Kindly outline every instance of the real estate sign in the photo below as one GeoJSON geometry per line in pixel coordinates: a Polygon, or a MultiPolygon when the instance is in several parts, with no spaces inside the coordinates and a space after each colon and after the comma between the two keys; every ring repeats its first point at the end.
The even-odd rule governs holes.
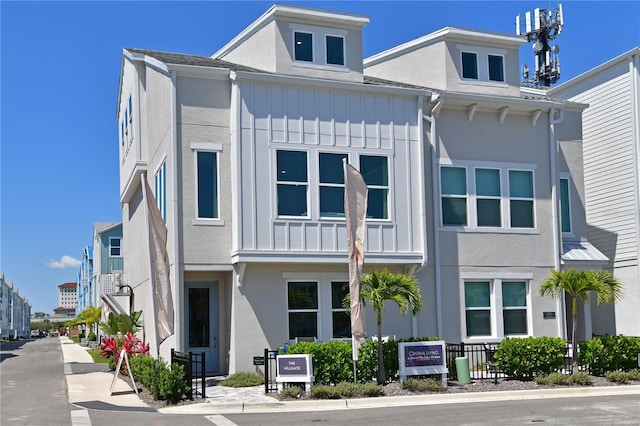
{"type": "Polygon", "coordinates": [[[313,372],[312,359],[310,354],[296,354],[294,355],[277,355],[277,372],[276,381],[278,385],[278,391],[282,390],[283,383],[305,383],[306,391],[309,392],[314,379],[313,372]]]}
{"type": "Polygon", "coordinates": [[[399,369],[400,382],[404,383],[407,376],[414,375],[418,375],[441,374],[443,385],[446,386],[448,370],[446,366],[446,362],[445,341],[419,341],[417,342],[400,342],[398,345],[399,369]]]}

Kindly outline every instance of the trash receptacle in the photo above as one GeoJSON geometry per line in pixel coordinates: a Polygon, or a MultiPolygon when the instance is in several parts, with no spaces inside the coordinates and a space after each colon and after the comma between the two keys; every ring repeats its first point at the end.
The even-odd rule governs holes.
{"type": "Polygon", "coordinates": [[[468,358],[466,357],[456,357],[455,361],[456,365],[457,376],[457,380],[459,384],[470,384],[470,376],[468,358]]]}

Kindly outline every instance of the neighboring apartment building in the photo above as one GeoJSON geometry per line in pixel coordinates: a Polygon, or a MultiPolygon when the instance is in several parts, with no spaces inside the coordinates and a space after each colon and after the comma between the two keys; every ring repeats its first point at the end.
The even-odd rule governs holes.
{"type": "Polygon", "coordinates": [[[95,305],[95,300],[93,296],[92,276],[93,266],[93,251],[92,246],[86,246],[83,251],[80,269],[78,273],[77,300],[77,313],[80,314],[87,308],[95,305]]]}
{"type": "Polygon", "coordinates": [[[91,284],[91,298],[93,306],[102,307],[102,313],[103,321],[105,321],[109,312],[115,311],[117,313],[126,312],[116,304],[106,302],[112,300],[111,295],[117,293],[116,280],[114,277],[121,275],[124,268],[123,244],[123,231],[122,222],[95,222],[93,230],[93,262],[92,275],[90,280],[91,284]]]}
{"type": "Polygon", "coordinates": [[[21,338],[26,338],[30,336],[31,306],[25,297],[20,295],[13,283],[5,281],[4,273],[0,272],[0,338],[10,338],[14,339],[21,338]]]}
{"type": "Polygon", "coordinates": [[[599,306],[591,304],[591,313],[594,334],[609,334],[640,335],[640,197],[639,193],[640,181],[640,47],[636,47],[548,91],[549,95],[590,105],[583,113],[584,165],[584,181],[586,197],[586,212],[589,240],[610,259],[606,266],[624,285],[624,297],[618,304],[599,306]]]}
{"type": "Polygon", "coordinates": [[[77,305],[77,289],[78,285],[77,282],[67,282],[58,286],[59,292],[59,306],[54,309],[54,315],[51,319],[58,321],[62,319],[68,318],[70,319],[75,318],[77,305]]]}
{"type": "MultiPolygon", "coordinates": [[[[207,371],[228,373],[253,369],[251,358],[297,337],[314,337],[320,341],[350,337],[349,320],[340,302],[349,289],[343,197],[343,158],[361,171],[369,189],[364,272],[376,267],[416,275],[422,287],[424,309],[417,317],[401,316],[393,305],[384,312],[383,333],[399,336],[437,336],[451,342],[496,342],[507,336],[545,335],[566,336],[565,305],[539,296],[537,288],[552,268],[561,269],[563,259],[585,267],[607,260],[588,243],[583,206],[581,124],[582,104],[520,93],[518,48],[525,40],[511,35],[447,28],[362,61],[362,28],[370,21],[363,15],[275,5],[211,57],[124,48],[117,113],[120,132],[120,189],[122,208],[126,283],[136,290],[135,310],[143,310],[146,340],[156,346],[149,274],[149,256],[140,178],[147,177],[168,230],[167,250],[175,313],[175,333],[160,346],[160,355],[167,359],[170,348],[207,353],[207,371]]],[[[376,319],[372,311],[364,311],[368,334],[374,334],[376,319]]]]}

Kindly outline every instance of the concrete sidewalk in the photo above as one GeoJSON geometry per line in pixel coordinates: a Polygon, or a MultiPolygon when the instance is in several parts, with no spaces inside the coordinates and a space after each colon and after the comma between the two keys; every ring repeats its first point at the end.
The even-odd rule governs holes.
{"type": "MultiPolygon", "coordinates": [[[[206,391],[207,398],[205,402],[160,408],[158,412],[170,414],[197,414],[201,415],[306,411],[321,411],[383,407],[462,403],[494,401],[579,397],[605,395],[640,395],[640,385],[621,385],[602,387],[564,388],[447,394],[439,394],[330,400],[281,401],[274,397],[265,395],[263,386],[244,388],[232,388],[220,386],[207,386],[206,391]]],[[[60,339],[65,365],[65,371],[69,392],[69,402],[83,408],[94,409],[126,411],[157,411],[143,402],[133,390],[130,383],[117,377],[113,395],[110,391],[115,372],[109,371],[106,364],[95,364],[85,348],[62,335],[60,339]]]]}

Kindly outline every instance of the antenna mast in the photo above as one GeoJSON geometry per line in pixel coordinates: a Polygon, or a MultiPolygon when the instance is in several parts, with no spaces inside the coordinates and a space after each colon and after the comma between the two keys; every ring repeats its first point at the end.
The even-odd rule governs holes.
{"type": "Polygon", "coordinates": [[[533,43],[532,48],[535,54],[535,68],[532,76],[530,76],[530,70],[526,63],[523,67],[523,83],[549,87],[560,79],[560,74],[559,45],[550,46],[549,42],[555,39],[561,32],[564,23],[563,18],[562,6],[560,3],[556,9],[545,9],[535,8],[533,19],[530,12],[525,12],[525,31],[522,32],[520,15],[516,15],[516,34],[526,36],[528,42],[533,43]]]}

